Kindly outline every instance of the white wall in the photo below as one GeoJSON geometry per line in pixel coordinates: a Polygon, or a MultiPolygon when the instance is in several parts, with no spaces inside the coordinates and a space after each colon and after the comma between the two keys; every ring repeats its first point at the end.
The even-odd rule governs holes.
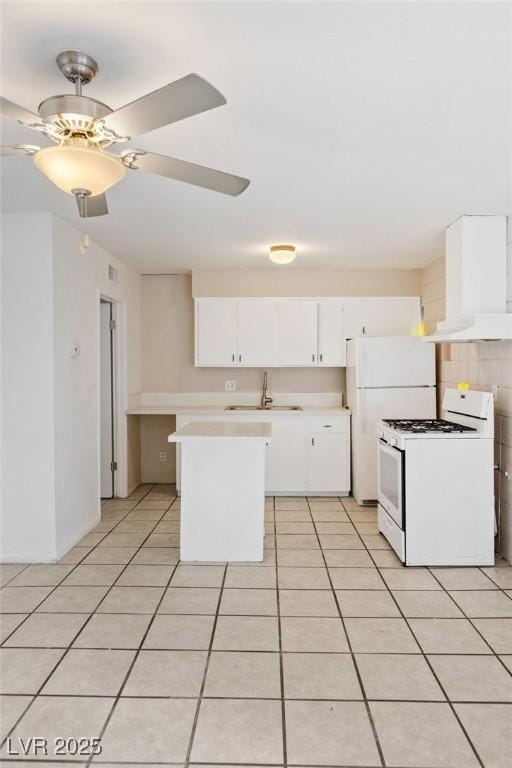
{"type": "MultiPolygon", "coordinates": [[[[89,530],[98,518],[99,480],[99,337],[99,300],[101,294],[118,302],[121,316],[119,338],[126,369],[122,377],[126,382],[126,390],[120,393],[122,411],[126,408],[126,395],[139,391],[139,332],[140,326],[139,299],[140,277],[92,242],[84,256],[80,252],[80,233],[55,217],[53,225],[54,247],[54,286],[55,402],[59,404],[55,411],[56,445],[56,498],[58,551],[66,549],[72,544],[77,530],[89,530]],[[119,270],[119,283],[108,281],[107,267],[110,262],[119,270]],[[80,355],[74,359],[69,356],[72,342],[80,343],[80,355]],[[69,515],[69,504],[73,505],[73,517],[69,515]]],[[[122,416],[120,427],[120,478],[119,495],[126,495],[130,482],[127,476],[126,417],[122,416]]]]}
{"type": "MultiPolygon", "coordinates": [[[[140,391],[140,276],[92,243],[84,256],[80,252],[80,233],[52,215],[9,214],[5,216],[2,261],[3,341],[11,350],[9,368],[16,372],[15,380],[4,363],[2,400],[3,478],[3,526],[13,534],[2,542],[2,560],[50,560],[60,556],[99,520],[99,300],[102,294],[119,302],[120,326],[118,342],[122,350],[124,387],[120,393],[120,405],[124,413],[129,394],[140,391]],[[43,480],[34,483],[33,467],[26,460],[35,450],[26,438],[34,433],[41,437],[36,451],[43,480]],[[54,527],[41,515],[40,490],[43,482],[53,487],[45,493],[54,527]],[[45,546],[35,535],[30,547],[26,534],[39,519],[46,535],[45,546]],[[119,283],[114,283],[106,277],[109,262],[119,269],[119,283]],[[34,349],[24,364],[21,353],[30,339],[34,349]],[[8,424],[15,405],[21,424],[8,424]],[[80,344],[80,355],[71,358],[71,343],[80,344]]],[[[139,477],[128,478],[127,419],[122,415],[118,459],[120,467],[120,495],[126,495],[129,484],[137,484],[139,477]]]]}
{"type": "Polygon", "coordinates": [[[2,474],[0,531],[1,559],[14,561],[50,559],[55,555],[55,513],[53,360],[52,271],[53,250],[52,243],[52,218],[48,213],[29,216],[13,215],[3,216],[1,269],[2,275],[1,310],[2,362],[1,399],[2,474]]]}
{"type": "Polygon", "coordinates": [[[421,269],[368,269],[346,268],[299,268],[287,266],[270,266],[269,268],[251,269],[197,269],[192,271],[192,293],[194,297],[205,296],[340,296],[419,296],[421,283],[421,269]]]}

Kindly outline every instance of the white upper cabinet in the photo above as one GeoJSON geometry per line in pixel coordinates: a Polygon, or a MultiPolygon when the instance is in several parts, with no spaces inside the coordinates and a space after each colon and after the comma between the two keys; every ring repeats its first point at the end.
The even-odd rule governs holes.
{"type": "Polygon", "coordinates": [[[277,302],[263,299],[240,299],[238,303],[238,351],[237,361],[239,365],[256,366],[275,365],[277,337],[277,302]]]}
{"type": "Polygon", "coordinates": [[[401,336],[410,335],[417,329],[421,319],[420,301],[419,297],[355,297],[344,299],[344,332],[346,338],[354,338],[362,336],[401,336]]]}
{"type": "Polygon", "coordinates": [[[317,365],[317,300],[281,300],[277,302],[277,365],[286,366],[296,366],[300,367],[317,365]]]}
{"type": "Polygon", "coordinates": [[[324,300],[318,302],[318,357],[317,361],[319,366],[346,366],[346,350],[345,337],[343,323],[343,303],[339,300],[324,300]]]}
{"type": "Polygon", "coordinates": [[[364,336],[410,336],[420,323],[420,301],[418,297],[361,297],[318,299],[296,298],[281,299],[273,298],[207,298],[195,299],[195,362],[196,366],[239,367],[301,367],[332,366],[341,367],[346,365],[346,339],[364,336]]]}
{"type": "Polygon", "coordinates": [[[196,324],[196,365],[203,366],[232,366],[237,364],[237,301],[223,298],[205,298],[196,302],[195,310],[196,324]]]}

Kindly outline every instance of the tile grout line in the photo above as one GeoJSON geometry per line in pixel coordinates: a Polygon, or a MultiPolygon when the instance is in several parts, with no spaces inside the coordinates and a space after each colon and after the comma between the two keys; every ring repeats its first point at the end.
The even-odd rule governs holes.
{"type": "MultiPolygon", "coordinates": [[[[459,605],[448,589],[446,589],[438,577],[429,568],[428,570],[432,576],[440,585],[443,591],[447,594],[449,598],[461,612],[465,620],[467,620],[480,637],[488,647],[490,650],[491,654],[485,654],[486,656],[491,655],[496,658],[500,665],[504,668],[508,675],[512,677],[512,672],[501,659],[499,654],[495,652],[492,646],[467,614],[465,610],[459,605]]],[[[503,591],[498,586],[498,590],[470,590],[473,591],[483,591],[485,592],[490,591],[494,592],[499,591],[503,591]]],[[[492,618],[501,618],[499,617],[489,617],[492,618]]],[[[452,590],[456,592],[461,590],[452,590]]]]}
{"type": "MultiPolygon", "coordinates": [[[[397,608],[402,618],[419,648],[420,653],[415,655],[421,655],[428,666],[432,674],[440,688],[447,701],[439,703],[447,703],[462,731],[481,768],[485,768],[484,764],[459,716],[438,676],[424,651],[413,630],[408,619],[403,612],[392,591],[385,580],[380,576],[385,584],[386,589],[397,608]]],[[[372,554],[372,550],[369,550],[362,538],[362,540],[370,557],[378,570],[377,564],[372,554]]]]}
{"type": "MultiPolygon", "coordinates": [[[[275,553],[275,567],[276,589],[277,617],[280,678],[281,708],[281,718],[283,751],[283,767],[287,768],[288,762],[287,756],[288,752],[286,726],[286,710],[284,680],[284,666],[282,636],[282,628],[280,602],[279,587],[279,574],[278,551],[276,546],[275,553]]],[[[275,497],[272,497],[273,526],[274,533],[276,544],[277,542],[277,532],[276,509],[275,497]]]]}
{"type": "MultiPolygon", "coordinates": [[[[311,517],[320,550],[331,588],[331,593],[334,599],[337,611],[342,625],[349,651],[361,691],[365,708],[375,742],[380,761],[382,766],[386,767],[386,763],[382,747],[380,743],[372,712],[371,713],[365,689],[349,636],[336,592],[334,588],[322,545],[316,526],[317,521],[313,517],[309,500],[307,500],[307,504],[311,517]]],[[[345,513],[349,517],[342,501],[338,498],[345,513]]]]}
{"type": "MultiPolygon", "coordinates": [[[[82,626],[73,637],[71,641],[65,649],[63,653],[44,680],[34,695],[29,693],[32,697],[25,708],[9,730],[4,738],[0,740],[0,750],[4,746],[7,740],[14,730],[25,716],[36,700],[44,687],[68,653],[74,643],[84,628],[90,621],[95,612],[90,613],[88,617],[82,626]]],[[[6,637],[2,643],[2,647],[6,647],[4,644],[31,616],[35,614],[40,606],[60,585],[77,567],[83,563],[81,559],[66,575],[63,579],[56,584],[40,603],[38,603],[20,624],[6,637]]],[[[100,544],[104,537],[91,549],[91,553],[100,544]]],[[[114,528],[125,518],[125,514],[116,524],[114,528]]],[[[101,519],[102,509],[100,505],[100,523],[101,519]]],[[[137,503],[149,493],[151,488],[137,503]]],[[[89,553],[84,557],[88,557],[89,553]]]]}
{"type": "MultiPolygon", "coordinates": [[[[133,563],[133,560],[137,555],[140,551],[148,537],[151,536],[156,527],[158,526],[165,515],[172,507],[176,499],[174,499],[172,503],[168,506],[166,510],[162,510],[162,513],[158,519],[159,520],[151,521],[155,523],[146,537],[133,554],[128,562],[124,564],[124,567],[121,571],[117,576],[114,581],[101,600],[97,607],[105,600],[111,589],[115,586],[119,586],[118,582],[124,572],[129,565],[133,563]]],[[[91,551],[86,554],[71,570],[50,592],[42,601],[43,603],[55,589],[62,584],[62,580],[63,581],[81,564],[83,564],[83,560],[87,559],[88,555],[92,553],[95,549],[101,546],[101,542],[104,541],[104,536],[92,549],[91,547],[91,551]]],[[[127,516],[133,512],[144,497],[141,497],[138,501],[136,505],[132,509],[127,511],[117,522],[110,531],[106,532],[104,535],[107,536],[116,529],[118,525],[125,521],[127,516]]],[[[368,553],[370,558],[376,567],[376,569],[380,574],[382,578],[381,570],[377,564],[374,558],[372,552],[374,552],[367,547],[370,547],[366,543],[362,538],[358,530],[356,534],[363,542],[362,552],[365,548],[368,553]]],[[[316,538],[319,543],[321,553],[324,561],[324,565],[319,567],[326,567],[328,574],[330,578],[329,569],[325,557],[325,553],[317,531],[315,522],[313,519],[313,526],[316,532],[316,538]]],[[[469,621],[471,625],[475,628],[478,634],[481,635],[478,628],[474,627],[473,623],[459,607],[453,597],[450,595],[451,600],[455,603],[463,615],[463,617],[449,617],[450,619],[455,621],[459,620],[460,622],[464,618],[469,621]]],[[[160,599],[157,607],[153,613],[151,620],[148,626],[144,637],[140,643],[143,643],[149,629],[151,625],[157,614],[158,608],[165,594],[166,589],[164,586],[164,592],[160,599]]],[[[67,650],[69,650],[75,641],[78,636],[85,628],[88,622],[97,611],[97,609],[90,614],[88,619],[74,637],[69,645],[67,650]]],[[[25,619],[6,637],[5,642],[16,632],[29,617],[31,615],[36,612],[37,608],[41,604],[40,602],[25,619]]],[[[152,697],[130,697],[122,697],[128,699],[133,698],[156,699],[188,698],[193,699],[197,697],[160,697],[156,696],[152,697]]],[[[28,709],[31,705],[37,696],[41,695],[41,698],[45,698],[46,694],[42,694],[38,693],[34,695],[34,699],[28,704],[26,708],[17,722],[13,727],[14,729],[20,720],[26,713],[28,709]]],[[[278,590],[277,573],[278,564],[277,559],[277,555],[278,551],[287,551],[274,549],[268,551],[273,552],[276,559],[274,566],[276,570],[276,587],[278,590]]],[[[177,561],[179,562],[175,564],[170,577],[167,582],[167,587],[169,587],[174,574],[177,568],[181,561],[177,561]]],[[[482,654],[428,654],[432,656],[435,655],[452,655],[475,656],[479,656],[482,654]]],[[[237,698],[244,699],[248,697],[204,697],[210,699],[224,699],[237,698]]],[[[384,588],[382,591],[384,594],[386,590],[391,594],[393,600],[394,596],[391,590],[386,583],[384,588]]],[[[487,641],[483,638],[486,645],[489,646],[492,655],[497,656],[497,652],[494,652],[492,648],[487,641]]],[[[439,592],[443,591],[450,592],[441,584],[441,590],[425,590],[428,591],[439,592]]],[[[491,590],[482,590],[485,591],[504,591],[504,589],[497,585],[497,589],[492,588],[491,590]]],[[[125,679],[125,683],[123,683],[123,689],[130,672],[131,668],[135,662],[135,657],[125,679]]],[[[408,620],[403,616],[404,620],[415,638],[416,640],[414,633],[410,627],[408,620]]],[[[333,587],[331,581],[331,592],[334,592],[334,596],[337,604],[337,599],[336,592],[333,587]]],[[[444,691],[437,678],[433,670],[431,670],[434,677],[437,681],[444,694],[444,691]]],[[[392,699],[375,699],[375,701],[396,701],[398,700],[392,699]]],[[[501,704],[507,702],[502,702],[496,701],[498,702],[483,702],[489,704],[501,704]]],[[[276,524],[275,513],[274,516],[274,531],[276,536],[276,524]]],[[[280,618],[279,620],[279,633],[280,647],[281,649],[280,623],[280,618]]],[[[293,567],[300,568],[309,566],[283,566],[283,568],[289,567],[293,567]]],[[[137,656],[142,647],[142,644],[139,644],[139,648],[137,651],[137,656]]],[[[284,704],[283,688],[282,688],[281,697],[284,704]]],[[[313,699],[313,701],[327,701],[324,699],[313,699]]],[[[220,603],[220,596],[217,607],[217,616],[218,612],[220,603]]],[[[63,655],[57,664],[58,666],[66,654],[63,655]]],[[[15,579],[22,571],[20,571],[20,572],[11,578],[15,579]]],[[[42,686],[44,686],[49,679],[48,676],[42,686]]],[[[56,666],[50,674],[49,677],[55,672],[56,666]]],[[[402,616],[402,612],[399,605],[398,610],[402,616]]],[[[281,669],[281,680],[283,683],[282,672],[282,666],[281,669]]],[[[205,671],[203,681],[206,679],[206,669],[205,671]]],[[[399,592],[404,591],[411,591],[409,590],[395,590],[399,592]]],[[[340,617],[344,626],[344,620],[342,616],[340,617]]],[[[163,765],[170,765],[170,763],[160,763],[163,765]]],[[[225,575],[227,571],[227,565],[225,565],[225,575]]],[[[101,698],[112,698],[108,696],[100,697],[101,698]]],[[[251,765],[248,763],[242,763],[242,765],[251,765]]],[[[151,492],[151,489],[147,491],[146,495],[151,492]]],[[[21,694],[6,694],[9,695],[23,695],[21,694]]],[[[290,534],[281,534],[281,536],[286,536],[290,534]]],[[[282,652],[280,649],[280,655],[282,660],[282,652]]],[[[421,653],[425,658],[425,654],[421,650],[421,653]]],[[[119,615],[128,615],[123,612],[119,615]]],[[[275,699],[267,699],[270,701],[275,701],[275,699]]],[[[434,574],[431,575],[438,581],[434,574]]],[[[214,631],[212,629],[212,641],[214,631]]],[[[409,654],[412,655],[417,656],[420,654],[409,654]]],[[[122,693],[118,693],[118,697],[120,697],[122,693]]],[[[329,534],[322,534],[325,536],[329,536],[329,534]]],[[[362,618],[372,618],[367,616],[366,616],[362,618]]],[[[24,568],[30,567],[27,564],[24,568]]],[[[186,649],[175,649],[178,650],[188,650],[186,649]]],[[[447,696],[448,703],[451,703],[447,696]]],[[[47,613],[51,616],[51,611],[47,613]]],[[[107,724],[105,722],[104,731],[107,724]]],[[[141,585],[141,587],[148,586],[146,585],[141,585]]],[[[473,591],[471,590],[461,590],[464,591],[473,591]]],[[[312,518],[311,512],[309,517],[312,518]]],[[[298,587],[295,589],[303,589],[298,587]]],[[[199,713],[199,705],[197,711],[199,713]]],[[[89,762],[91,762],[93,758],[91,758],[89,762]]],[[[338,566],[333,566],[334,569],[338,566]]],[[[351,567],[349,566],[341,566],[344,567],[351,567]]],[[[494,580],[490,579],[491,583],[494,580]]],[[[137,586],[135,585],[127,585],[130,586],[137,586]]],[[[395,604],[398,601],[394,600],[395,604]]],[[[100,761],[95,761],[96,764],[100,761]]],[[[304,550],[297,550],[300,551],[306,551],[304,550]]],[[[142,615],[140,614],[133,614],[136,615],[142,615]]],[[[275,499],[273,503],[275,505],[275,499]]],[[[95,584],[90,586],[96,586],[95,584]]],[[[277,596],[279,593],[277,590],[277,596]]],[[[237,613],[232,615],[238,615],[237,613]]],[[[489,656],[486,653],[485,656],[489,656]]],[[[62,696],[66,696],[63,693],[62,696]]],[[[266,698],[261,700],[267,700],[266,698]]],[[[87,586],[85,585],[79,585],[82,586],[87,586]]],[[[243,588],[237,588],[240,589],[245,589],[243,588]]],[[[141,614],[144,615],[149,615],[147,614],[141,614]]],[[[293,533],[289,535],[294,535],[293,533]]],[[[319,551],[315,549],[314,551],[319,551]]],[[[195,615],[194,613],[190,615],[195,615]]],[[[487,618],[486,616],[482,618],[487,618]]],[[[260,696],[256,698],[261,698],[260,696]]],[[[347,701],[346,699],[342,701],[347,701]]],[[[458,701],[454,703],[459,703],[458,701]]],[[[467,703],[466,701],[462,703],[467,703]]],[[[481,701],[477,703],[482,703],[481,701]]],[[[125,764],[130,764],[129,762],[125,764]]],[[[155,764],[160,764],[159,762],[155,764]]],[[[357,671],[357,664],[356,669],[357,671]]],[[[374,699],[371,700],[374,701],[374,699]]],[[[200,765],[200,763],[197,764],[200,765]]]]}
{"type": "Polygon", "coordinates": [[[197,698],[197,702],[183,766],[183,768],[188,768],[196,732],[197,725],[204,693],[209,666],[212,653],[214,640],[219,614],[227,573],[228,563],[224,563],[224,570],[216,607],[216,611],[209,641],[204,671],[198,696],[193,698],[197,698]]]}
{"type": "MultiPolygon", "coordinates": [[[[139,656],[152,625],[158,613],[158,610],[164,598],[167,589],[179,564],[179,561],[172,566],[172,572],[155,607],[154,611],[145,630],[125,675],[123,681],[120,686],[109,713],[99,733],[99,738],[101,742],[114,713],[116,707],[121,697],[129,677],[139,656]]],[[[91,755],[85,766],[90,766],[96,755],[91,755]]]]}
{"type": "MultiPolygon", "coordinates": [[[[115,584],[112,584],[94,610],[90,612],[87,619],[74,636],[58,660],[44,680],[38,689],[35,694],[27,694],[33,697],[9,730],[4,738],[0,740],[0,749],[4,746],[7,740],[17,726],[27,713],[37,699],[46,684],[68,654],[71,649],[73,644],[86,626],[88,625],[93,615],[95,615],[99,606],[115,584]]],[[[8,635],[2,643],[3,648],[4,644],[11,636],[15,632],[33,615],[34,615],[45,600],[49,598],[67,577],[81,565],[84,558],[88,557],[90,551],[69,571],[63,579],[56,584],[40,603],[38,603],[14,631],[8,635]]],[[[143,498],[145,498],[155,486],[154,483],[144,496],[140,498],[135,506],[137,506],[143,498]]],[[[98,547],[105,537],[102,537],[98,543],[92,547],[91,552],[98,547]]],[[[116,524],[112,530],[113,530],[126,518],[125,514],[116,524]]],[[[125,564],[123,569],[119,575],[124,571],[131,561],[125,564]]],[[[102,513],[102,509],[100,506],[100,517],[102,513]]],[[[126,514],[130,514],[128,510],[126,514]]]]}

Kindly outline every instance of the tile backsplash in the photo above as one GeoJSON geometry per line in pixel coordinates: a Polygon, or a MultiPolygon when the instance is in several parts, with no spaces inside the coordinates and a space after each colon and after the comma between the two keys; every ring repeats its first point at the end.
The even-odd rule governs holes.
{"type": "MultiPolygon", "coordinates": [[[[447,343],[437,345],[437,370],[439,403],[446,387],[455,387],[458,381],[467,381],[472,389],[491,391],[495,396],[495,464],[500,468],[495,471],[495,501],[498,526],[498,549],[508,560],[512,560],[512,341],[501,342],[447,343]]],[[[445,277],[444,256],[427,265],[422,272],[422,299],[426,334],[435,332],[437,322],[445,319],[445,277]]],[[[509,237],[508,247],[507,296],[507,310],[512,313],[512,241],[509,237]]]]}

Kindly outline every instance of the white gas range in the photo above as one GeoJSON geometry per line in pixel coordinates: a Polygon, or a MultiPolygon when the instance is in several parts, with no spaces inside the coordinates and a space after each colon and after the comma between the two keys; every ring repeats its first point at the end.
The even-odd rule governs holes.
{"type": "Polygon", "coordinates": [[[378,425],[378,529],[386,538],[405,565],[494,565],[494,515],[493,456],[494,419],[493,398],[491,393],[448,389],[443,397],[443,419],[399,420],[382,420],[378,425]]]}

